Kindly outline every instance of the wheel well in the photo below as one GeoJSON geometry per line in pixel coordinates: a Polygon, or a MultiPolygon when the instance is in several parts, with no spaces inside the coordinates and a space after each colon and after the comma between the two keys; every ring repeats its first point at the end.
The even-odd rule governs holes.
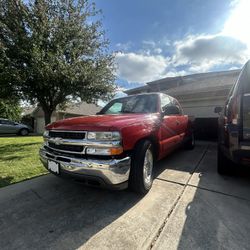
{"type": "Polygon", "coordinates": [[[159,150],[159,145],[156,138],[153,136],[148,136],[143,138],[142,138],[138,140],[135,144],[135,145],[134,149],[141,141],[143,141],[147,140],[151,142],[153,146],[153,152],[156,160],[158,158],[159,150]]]}

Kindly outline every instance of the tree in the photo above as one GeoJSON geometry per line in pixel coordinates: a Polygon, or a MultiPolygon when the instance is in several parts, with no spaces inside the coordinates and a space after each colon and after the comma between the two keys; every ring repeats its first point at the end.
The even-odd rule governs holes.
{"type": "Polygon", "coordinates": [[[92,102],[96,101],[100,98],[107,99],[111,96],[115,88],[114,81],[114,58],[113,53],[109,53],[108,48],[109,44],[102,29],[101,21],[97,19],[99,13],[96,9],[94,4],[90,4],[87,0],[36,0],[27,2],[23,0],[9,0],[0,2],[0,85],[16,96],[18,96],[33,103],[38,102],[41,106],[45,114],[45,124],[50,123],[52,113],[59,104],[63,104],[71,99],[79,99],[88,102],[92,102]]]}
{"type": "Polygon", "coordinates": [[[7,100],[0,100],[0,117],[2,118],[6,118],[15,121],[19,121],[21,117],[21,112],[22,110],[18,102],[17,101],[7,100]]]}

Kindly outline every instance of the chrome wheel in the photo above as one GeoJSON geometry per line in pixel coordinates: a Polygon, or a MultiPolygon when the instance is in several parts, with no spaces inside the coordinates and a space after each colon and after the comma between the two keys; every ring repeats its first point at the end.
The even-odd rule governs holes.
{"type": "Polygon", "coordinates": [[[145,186],[150,186],[152,182],[152,178],[153,162],[153,156],[152,151],[148,148],[145,154],[144,160],[143,171],[144,182],[145,186]]]}

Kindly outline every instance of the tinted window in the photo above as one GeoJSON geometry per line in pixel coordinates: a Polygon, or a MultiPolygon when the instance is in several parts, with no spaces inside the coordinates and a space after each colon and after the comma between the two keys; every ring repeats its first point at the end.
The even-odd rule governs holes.
{"type": "Polygon", "coordinates": [[[176,114],[180,114],[180,116],[183,112],[181,107],[179,103],[176,99],[173,99],[173,105],[175,105],[178,109],[180,111],[176,114]]]}
{"type": "Polygon", "coordinates": [[[250,139],[250,96],[245,96],[243,99],[243,138],[246,139],[250,139]]]}
{"type": "Polygon", "coordinates": [[[157,95],[140,95],[136,96],[131,96],[123,98],[113,100],[103,108],[100,114],[111,114],[132,113],[153,113],[157,112],[158,99],[157,95]]]}
{"type": "Polygon", "coordinates": [[[1,124],[10,125],[14,125],[14,122],[12,122],[7,120],[3,120],[2,119],[1,124]]]}
{"type": "Polygon", "coordinates": [[[242,75],[242,81],[244,86],[243,89],[244,93],[250,93],[250,64],[248,61],[244,67],[243,71],[244,71],[242,75]]]}
{"type": "Polygon", "coordinates": [[[238,94],[243,92],[243,94],[248,93],[250,93],[250,62],[246,63],[241,72],[238,80],[231,92],[232,92],[232,95],[235,96],[238,94]]]}
{"type": "Polygon", "coordinates": [[[169,96],[162,94],[161,95],[161,106],[162,112],[167,106],[171,105],[171,100],[169,96]]]}
{"type": "Polygon", "coordinates": [[[161,94],[161,107],[162,111],[167,113],[169,115],[177,115],[182,114],[182,109],[177,100],[167,95],[163,94],[161,94]],[[167,109],[169,110],[166,110],[167,109]]]}

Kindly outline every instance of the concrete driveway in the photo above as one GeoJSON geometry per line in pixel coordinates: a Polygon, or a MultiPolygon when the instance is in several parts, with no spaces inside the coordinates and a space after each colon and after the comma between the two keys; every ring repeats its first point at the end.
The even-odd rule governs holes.
{"type": "Polygon", "coordinates": [[[242,170],[235,177],[221,177],[216,174],[216,145],[212,143],[199,142],[194,151],[180,150],[157,164],[156,177],[152,190],[144,198],[128,191],[111,191],[87,188],[49,175],[0,189],[0,249],[165,249],[250,249],[250,173],[242,170]]]}

